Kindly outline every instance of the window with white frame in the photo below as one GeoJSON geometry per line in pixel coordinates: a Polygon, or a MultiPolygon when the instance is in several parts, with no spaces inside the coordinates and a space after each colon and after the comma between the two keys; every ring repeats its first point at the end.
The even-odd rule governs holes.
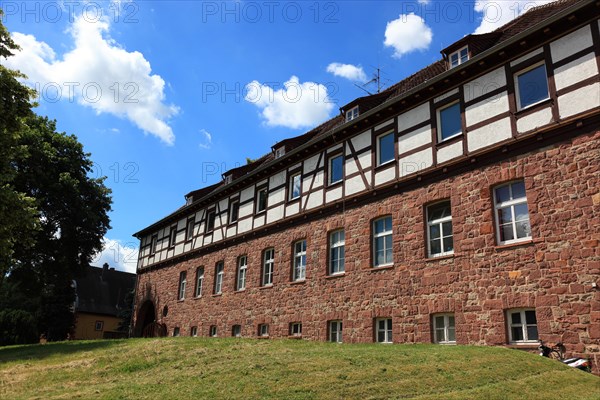
{"type": "Polygon", "coordinates": [[[208,211],[207,215],[207,219],[205,232],[210,232],[214,230],[215,221],[215,217],[216,215],[215,210],[210,210],[212,211],[208,211]]]}
{"type": "Polygon", "coordinates": [[[346,112],[346,122],[348,122],[356,118],[358,118],[359,114],[359,108],[357,105],[346,112]]]}
{"type": "Polygon", "coordinates": [[[224,180],[225,184],[230,184],[232,182],[232,178],[233,178],[231,174],[227,175],[226,175],[224,180]]]}
{"type": "Polygon", "coordinates": [[[261,188],[257,190],[256,202],[257,200],[256,207],[256,214],[265,210],[267,205],[267,188],[261,188]]]}
{"type": "Polygon", "coordinates": [[[222,292],[222,287],[224,271],[224,265],[222,261],[216,264],[215,271],[214,292],[214,294],[221,294],[222,292]]]}
{"type": "Polygon", "coordinates": [[[460,106],[460,102],[456,102],[437,110],[438,140],[440,142],[462,134],[462,123],[460,106]]]}
{"type": "Polygon", "coordinates": [[[445,314],[437,314],[433,315],[433,322],[434,342],[441,344],[456,344],[455,331],[455,319],[454,314],[447,313],[445,314]]]}
{"type": "Polygon", "coordinates": [[[344,157],[342,153],[329,159],[329,169],[328,184],[331,185],[342,181],[343,177],[344,157]]]}
{"type": "Polygon", "coordinates": [[[238,257],[238,261],[237,280],[236,286],[236,290],[240,291],[245,289],[246,285],[247,263],[247,257],[246,255],[238,257]]]}
{"type": "Polygon", "coordinates": [[[151,237],[150,250],[150,255],[152,255],[156,253],[157,247],[157,240],[159,239],[155,235],[151,237]]]}
{"type": "Polygon", "coordinates": [[[461,64],[466,63],[469,59],[469,55],[468,46],[465,46],[459,50],[450,54],[449,59],[450,64],[450,68],[454,68],[461,64]]]}
{"type": "Polygon", "coordinates": [[[520,180],[499,186],[494,189],[495,218],[498,242],[501,244],[508,244],[531,239],[531,231],[527,201],[524,181],[520,180]]]}
{"type": "Polygon", "coordinates": [[[513,309],[507,311],[507,315],[510,326],[509,329],[510,343],[536,343],[539,339],[538,334],[536,314],[534,309],[513,309]]]}
{"type": "Polygon", "coordinates": [[[239,216],[239,200],[233,200],[231,203],[229,210],[229,223],[232,223],[237,221],[239,216]]]}
{"type": "Polygon", "coordinates": [[[306,273],[306,251],[307,245],[306,240],[302,240],[294,243],[294,261],[292,279],[294,281],[300,281],[305,279],[306,273]]]}
{"type": "Polygon", "coordinates": [[[294,336],[297,337],[302,336],[302,323],[298,322],[295,322],[290,324],[290,336],[294,336]]]}
{"type": "Polygon", "coordinates": [[[102,331],[103,329],[104,324],[103,321],[95,321],[95,331],[102,331]]]}
{"type": "Polygon", "coordinates": [[[429,257],[435,257],[453,254],[453,242],[452,223],[451,206],[450,201],[444,201],[428,206],[427,209],[427,223],[428,245],[428,253],[429,257]]]}
{"type": "Polygon", "coordinates": [[[395,159],[395,136],[393,131],[388,133],[384,134],[377,137],[376,141],[377,149],[376,147],[377,157],[377,166],[382,165],[391,161],[395,159]]]}
{"type": "Polygon", "coordinates": [[[241,337],[241,325],[233,325],[232,330],[232,336],[235,337],[241,337]]]}
{"type": "Polygon", "coordinates": [[[334,321],[329,321],[329,341],[331,342],[342,343],[343,341],[342,332],[342,328],[343,326],[342,321],[338,320],[332,320],[334,321]]]}
{"type": "Polygon", "coordinates": [[[176,242],[177,226],[178,225],[173,225],[172,227],[171,225],[169,236],[169,247],[174,247],[176,242]]]}
{"type": "Polygon", "coordinates": [[[177,337],[180,336],[180,329],[179,327],[175,327],[173,331],[173,337],[177,337]]]}
{"type": "Polygon", "coordinates": [[[277,148],[275,151],[275,157],[276,159],[282,157],[285,153],[285,147],[282,146],[282,147],[277,148]]]}
{"type": "Polygon", "coordinates": [[[204,278],[204,267],[198,267],[196,270],[196,279],[195,294],[194,292],[195,297],[201,297],[202,295],[203,284],[204,278]]]}
{"type": "Polygon", "coordinates": [[[196,337],[198,336],[197,331],[197,326],[192,326],[190,330],[190,336],[192,337],[196,337]]]}
{"type": "Polygon", "coordinates": [[[545,100],[549,98],[549,94],[547,73],[545,63],[542,62],[541,64],[537,64],[515,74],[515,85],[517,105],[517,109],[520,110],[545,100]]]}
{"type": "Polygon", "coordinates": [[[329,274],[331,275],[340,274],[345,272],[345,231],[342,229],[330,233],[329,240],[330,247],[329,258],[329,274]]]}
{"type": "Polygon", "coordinates": [[[293,200],[299,198],[301,194],[301,173],[296,173],[290,176],[289,185],[289,200],[293,200]]]}
{"type": "Polygon", "coordinates": [[[187,220],[186,229],[186,241],[192,240],[194,232],[195,220],[194,218],[191,218],[187,220]]]}
{"type": "Polygon", "coordinates": [[[211,325],[209,329],[209,336],[212,337],[217,337],[217,326],[213,325],[211,325]]]}
{"type": "Polygon", "coordinates": [[[267,324],[260,324],[258,329],[258,333],[260,337],[268,337],[269,335],[269,325],[267,324]]]}
{"type": "Polygon", "coordinates": [[[185,296],[186,282],[186,275],[187,275],[185,271],[181,271],[183,272],[180,272],[178,290],[178,300],[184,300],[185,296]]]}
{"type": "Polygon", "coordinates": [[[392,318],[377,318],[376,321],[376,341],[380,343],[392,343],[393,339],[392,338],[392,318]]]}
{"type": "Polygon", "coordinates": [[[267,286],[273,284],[274,262],[274,255],[275,253],[273,247],[268,249],[264,250],[263,254],[262,277],[262,286],[267,286]]]}
{"type": "Polygon", "coordinates": [[[373,221],[373,267],[379,267],[393,264],[392,241],[392,216],[387,216],[373,221]]]}

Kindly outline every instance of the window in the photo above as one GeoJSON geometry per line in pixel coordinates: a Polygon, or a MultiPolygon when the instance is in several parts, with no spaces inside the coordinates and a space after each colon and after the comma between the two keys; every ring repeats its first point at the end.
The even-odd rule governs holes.
{"type": "Polygon", "coordinates": [[[102,331],[103,329],[103,321],[96,321],[95,324],[95,331],[102,331]]]}
{"type": "Polygon", "coordinates": [[[156,253],[157,245],[157,236],[152,236],[150,246],[150,255],[151,255],[156,253]]]}
{"type": "Polygon", "coordinates": [[[232,330],[232,336],[235,337],[241,337],[241,325],[233,325],[232,330]]]}
{"type": "Polygon", "coordinates": [[[257,195],[256,202],[257,200],[256,207],[256,213],[262,212],[266,209],[267,201],[267,188],[261,188],[257,190],[257,195]]]}
{"type": "Polygon", "coordinates": [[[275,157],[276,159],[282,157],[285,153],[285,147],[280,147],[275,150],[275,157]]]}
{"type": "Polygon", "coordinates": [[[468,47],[466,46],[461,49],[453,53],[451,53],[449,58],[450,62],[450,68],[454,68],[461,64],[462,64],[469,60],[469,56],[468,47]]]}
{"type": "Polygon", "coordinates": [[[337,274],[344,273],[345,269],[344,261],[345,257],[345,230],[339,230],[331,233],[329,238],[330,242],[329,274],[332,275],[337,274]]]}
{"type": "Polygon", "coordinates": [[[260,337],[268,337],[269,335],[269,325],[267,324],[260,324],[258,329],[258,333],[260,337]]]}
{"type": "Polygon", "coordinates": [[[175,327],[173,331],[173,337],[177,337],[180,336],[180,329],[179,327],[175,327]]]}
{"type": "Polygon", "coordinates": [[[329,163],[329,169],[328,184],[330,185],[342,181],[343,177],[344,162],[344,158],[343,154],[341,154],[330,158],[329,163]]]}
{"type": "Polygon", "coordinates": [[[298,322],[296,322],[290,324],[290,336],[293,336],[298,337],[302,336],[302,323],[298,322]]]}
{"type": "Polygon", "coordinates": [[[205,232],[210,232],[214,230],[215,220],[215,210],[212,210],[207,212],[207,219],[205,232]]]}
{"type": "Polygon", "coordinates": [[[262,285],[264,286],[273,285],[274,261],[274,249],[270,248],[265,250],[263,254],[262,278],[262,285]]]}
{"type": "Polygon", "coordinates": [[[237,275],[236,290],[240,291],[245,289],[246,284],[247,262],[247,256],[243,255],[245,256],[240,256],[238,259],[238,268],[237,275]]]}
{"type": "Polygon", "coordinates": [[[433,322],[434,342],[441,344],[456,344],[455,333],[455,319],[454,314],[437,314],[433,316],[433,322]]]}
{"type": "Polygon", "coordinates": [[[392,216],[387,216],[373,221],[373,267],[379,267],[393,264],[392,251],[392,216]]]}
{"type": "Polygon", "coordinates": [[[498,241],[502,244],[512,243],[526,240],[531,238],[531,232],[527,202],[524,181],[517,181],[494,188],[495,217],[498,241]]]}
{"type": "Polygon", "coordinates": [[[545,100],[549,98],[548,82],[546,68],[544,63],[529,68],[516,74],[515,79],[515,84],[517,105],[517,109],[520,110],[545,100]]]}
{"type": "Polygon", "coordinates": [[[229,210],[229,223],[232,223],[238,220],[239,214],[239,200],[233,200],[231,203],[229,210]]]}
{"type": "Polygon", "coordinates": [[[395,156],[395,145],[394,134],[395,133],[391,132],[386,134],[378,136],[377,139],[377,166],[381,165],[394,160],[395,156]]]}
{"type": "Polygon", "coordinates": [[[187,275],[185,271],[181,271],[183,272],[180,272],[179,282],[178,289],[178,300],[184,300],[185,296],[186,282],[186,275],[187,275]]]}
{"type": "Polygon", "coordinates": [[[289,185],[289,200],[293,200],[299,198],[301,194],[301,173],[296,173],[290,176],[289,185]]]}
{"type": "Polygon", "coordinates": [[[231,174],[226,176],[225,176],[224,180],[225,184],[230,184],[232,181],[232,176],[231,174]]]}
{"type": "Polygon", "coordinates": [[[451,206],[450,201],[444,201],[427,207],[427,224],[428,246],[428,254],[430,257],[434,257],[453,254],[453,244],[452,225],[451,206]]]}
{"type": "Polygon", "coordinates": [[[169,247],[174,247],[176,242],[177,226],[178,225],[175,225],[170,228],[169,241],[169,247]]]}
{"type": "Polygon", "coordinates": [[[214,293],[215,294],[221,294],[222,292],[222,288],[224,269],[224,265],[222,261],[216,264],[215,271],[214,293]]]}
{"type": "Polygon", "coordinates": [[[346,122],[348,122],[358,117],[359,115],[359,108],[357,105],[346,112],[346,122]]]}
{"type": "Polygon", "coordinates": [[[537,323],[535,310],[531,309],[521,309],[517,310],[508,310],[508,319],[510,324],[509,333],[511,343],[517,343],[536,342],[539,340],[538,335],[537,323]]]}
{"type": "Polygon", "coordinates": [[[190,330],[190,336],[193,337],[197,337],[198,335],[198,333],[197,326],[192,326],[190,330]]]}
{"type": "Polygon", "coordinates": [[[329,322],[329,341],[332,342],[342,343],[342,321],[336,320],[329,322]]]}
{"type": "Polygon", "coordinates": [[[294,281],[300,281],[305,279],[306,271],[306,240],[302,240],[294,243],[294,261],[292,279],[294,281]]]}
{"type": "Polygon", "coordinates": [[[462,128],[460,104],[461,103],[457,102],[443,108],[438,109],[437,113],[438,127],[438,141],[441,142],[448,139],[462,134],[462,128]]]}
{"type": "Polygon", "coordinates": [[[212,337],[217,337],[217,327],[215,325],[211,325],[209,329],[209,336],[212,337]]]}
{"type": "Polygon", "coordinates": [[[380,343],[392,343],[392,318],[381,318],[376,320],[376,341],[380,343]]]}
{"type": "Polygon", "coordinates": [[[204,278],[204,267],[198,267],[196,271],[196,279],[195,294],[194,292],[195,297],[201,297],[202,295],[203,284],[204,278]]]}
{"type": "Polygon", "coordinates": [[[194,228],[195,222],[194,218],[190,218],[192,219],[188,219],[186,226],[186,241],[192,240],[194,232],[194,228]]]}

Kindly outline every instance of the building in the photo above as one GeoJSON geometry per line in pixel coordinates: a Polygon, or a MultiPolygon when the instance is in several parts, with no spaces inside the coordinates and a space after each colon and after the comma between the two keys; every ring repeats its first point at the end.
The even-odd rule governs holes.
{"type": "Polygon", "coordinates": [[[102,268],[89,267],[85,276],[79,278],[75,280],[76,291],[74,339],[106,339],[127,337],[129,332],[118,330],[123,321],[120,314],[124,310],[131,307],[131,303],[127,304],[131,299],[130,293],[134,290],[136,282],[136,275],[116,270],[105,263],[102,268]]]}
{"type": "Polygon", "coordinates": [[[153,320],[164,324],[169,335],[285,337],[352,342],[436,343],[514,346],[523,349],[536,349],[539,340],[564,343],[569,354],[591,357],[597,372],[600,361],[600,70],[600,2],[567,0],[535,8],[492,33],[466,36],[442,51],[443,58],[379,94],[359,98],[342,108],[342,114],[305,134],[279,142],[270,153],[251,164],[225,172],[221,183],[189,193],[184,207],[135,234],[140,240],[135,319],[138,336],[153,320]]]}

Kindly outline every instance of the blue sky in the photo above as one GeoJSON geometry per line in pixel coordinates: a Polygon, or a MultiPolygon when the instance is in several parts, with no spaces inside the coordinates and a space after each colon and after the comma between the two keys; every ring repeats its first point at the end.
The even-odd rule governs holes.
{"type": "Polygon", "coordinates": [[[222,172],[265,154],[276,141],[303,133],[339,113],[339,107],[366,93],[354,86],[370,80],[377,66],[382,69],[382,84],[389,86],[440,58],[440,50],[467,34],[487,32],[507,22],[531,6],[549,1],[354,1],[326,2],[188,1],[121,1],[23,2],[0,0],[0,7],[6,12],[3,21],[23,51],[2,63],[28,74],[27,83],[40,91],[38,113],[57,120],[58,130],[77,135],[96,165],[94,176],[107,176],[106,183],[113,191],[112,229],[105,235],[106,250],[95,260],[98,265],[105,262],[124,270],[134,271],[138,242],[130,235],[182,206],[185,193],[219,181],[222,172]]]}

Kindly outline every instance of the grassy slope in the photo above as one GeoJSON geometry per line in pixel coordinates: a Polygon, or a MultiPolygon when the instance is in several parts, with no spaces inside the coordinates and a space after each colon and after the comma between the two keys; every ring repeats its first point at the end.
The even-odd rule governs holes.
{"type": "Polygon", "coordinates": [[[264,340],[185,338],[74,342],[0,348],[0,399],[58,398],[205,399],[373,399],[396,398],[443,399],[600,399],[600,378],[562,365],[558,362],[516,350],[485,347],[418,345],[336,344],[289,340],[264,340]]]}

